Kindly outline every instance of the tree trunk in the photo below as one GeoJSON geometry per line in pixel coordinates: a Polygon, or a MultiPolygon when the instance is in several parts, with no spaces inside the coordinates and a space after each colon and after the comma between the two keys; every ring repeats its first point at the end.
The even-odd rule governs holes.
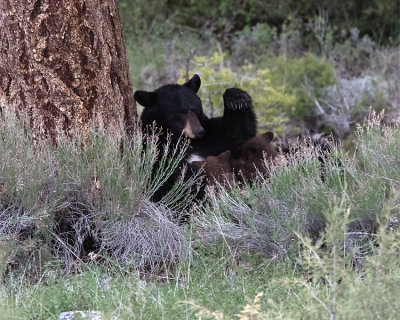
{"type": "Polygon", "coordinates": [[[0,0],[0,107],[11,109],[20,118],[28,122],[35,138],[44,136],[55,139],[57,133],[62,132],[70,136],[79,135],[88,138],[93,125],[120,133],[132,130],[137,113],[133,95],[120,17],[116,0],[0,0]]]}

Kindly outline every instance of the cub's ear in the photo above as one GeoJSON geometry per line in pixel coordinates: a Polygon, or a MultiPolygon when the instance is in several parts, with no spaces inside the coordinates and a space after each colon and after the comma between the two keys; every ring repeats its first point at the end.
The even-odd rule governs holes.
{"type": "Polygon", "coordinates": [[[265,138],[267,142],[271,142],[273,140],[274,136],[273,132],[269,131],[267,133],[266,131],[263,135],[264,139],[265,138]]]}
{"type": "Polygon", "coordinates": [[[197,93],[201,85],[201,80],[199,76],[200,75],[195,74],[191,79],[183,85],[191,89],[196,93],[197,93]]]}
{"type": "Polygon", "coordinates": [[[189,164],[194,168],[194,169],[199,170],[203,168],[203,170],[206,164],[206,161],[194,161],[189,164]]]}
{"type": "Polygon", "coordinates": [[[144,107],[151,107],[155,105],[156,103],[156,93],[152,92],[143,91],[141,90],[137,90],[139,91],[135,91],[134,96],[135,100],[141,105],[144,107]]]}
{"type": "Polygon", "coordinates": [[[229,150],[226,151],[217,156],[217,158],[223,161],[230,161],[231,159],[231,151],[229,150]]]}

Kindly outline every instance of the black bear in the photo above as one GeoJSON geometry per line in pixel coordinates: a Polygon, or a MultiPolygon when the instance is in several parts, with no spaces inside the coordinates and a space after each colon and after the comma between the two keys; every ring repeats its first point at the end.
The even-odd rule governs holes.
{"type": "MultiPolygon", "coordinates": [[[[165,85],[151,92],[137,90],[134,95],[136,101],[144,107],[141,119],[144,129],[153,124],[161,131],[160,138],[160,149],[165,142],[167,134],[171,134],[172,144],[176,144],[182,134],[190,138],[190,145],[187,151],[186,158],[187,163],[196,160],[203,160],[208,156],[216,156],[227,150],[231,150],[232,158],[240,158],[240,147],[243,142],[255,136],[256,132],[256,118],[252,106],[251,97],[243,90],[236,88],[227,89],[223,95],[224,105],[224,115],[220,117],[210,119],[204,115],[201,101],[197,94],[201,84],[199,75],[194,75],[189,81],[182,85],[175,84],[165,85]]],[[[179,173],[177,170],[168,180],[153,196],[153,201],[159,201],[171,188],[179,173]]]]}

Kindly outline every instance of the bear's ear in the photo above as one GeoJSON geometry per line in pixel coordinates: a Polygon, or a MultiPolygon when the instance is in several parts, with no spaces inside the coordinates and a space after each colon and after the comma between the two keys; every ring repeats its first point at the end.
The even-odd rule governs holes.
{"type": "Polygon", "coordinates": [[[183,85],[191,89],[196,93],[197,93],[201,85],[201,80],[199,76],[200,75],[195,74],[191,79],[183,85]]]}
{"type": "Polygon", "coordinates": [[[267,133],[266,131],[263,135],[263,137],[268,141],[266,142],[271,142],[273,140],[274,136],[273,132],[269,131],[267,133]]]}
{"type": "Polygon", "coordinates": [[[152,92],[143,91],[141,90],[137,90],[139,91],[135,91],[134,96],[135,100],[141,105],[144,107],[151,107],[155,105],[156,103],[156,93],[152,92]]]}

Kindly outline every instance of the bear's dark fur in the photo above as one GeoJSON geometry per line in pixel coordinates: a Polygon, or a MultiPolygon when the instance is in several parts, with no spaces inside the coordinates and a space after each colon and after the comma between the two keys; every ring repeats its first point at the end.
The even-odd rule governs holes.
{"type": "Polygon", "coordinates": [[[223,116],[210,119],[206,119],[202,118],[201,122],[205,130],[204,136],[200,139],[193,140],[191,146],[192,146],[191,153],[204,157],[211,155],[216,156],[227,150],[231,151],[232,158],[238,159],[240,155],[240,146],[247,140],[256,135],[256,118],[253,110],[251,97],[243,90],[236,88],[231,88],[226,90],[223,96],[224,104],[224,112],[223,116]]]}
{"type": "Polygon", "coordinates": [[[232,164],[234,170],[237,174],[240,179],[246,182],[252,182],[256,178],[257,172],[263,174],[267,174],[267,169],[265,165],[265,161],[269,161],[275,158],[278,154],[277,150],[270,144],[274,137],[273,132],[269,132],[271,131],[256,136],[246,141],[241,147],[241,155],[239,160],[233,160],[232,164]]]}
{"type": "MultiPolygon", "coordinates": [[[[176,84],[163,86],[152,92],[142,91],[136,91],[134,96],[136,101],[145,108],[141,116],[142,124],[144,129],[153,124],[161,131],[160,138],[160,148],[165,145],[167,133],[171,133],[172,144],[176,145],[182,133],[190,139],[190,145],[185,156],[189,163],[193,157],[205,158],[209,156],[216,156],[227,150],[231,151],[233,158],[240,158],[240,147],[243,142],[255,136],[256,132],[256,120],[252,105],[251,97],[243,90],[236,88],[227,89],[223,95],[224,103],[224,115],[220,117],[209,119],[203,113],[201,101],[197,94],[201,84],[199,75],[195,75],[183,85],[176,84]]],[[[159,201],[171,188],[181,170],[177,170],[160,189],[153,195],[153,201],[159,201]]],[[[187,170],[187,176],[192,175],[191,170],[187,170]]]]}
{"type": "Polygon", "coordinates": [[[161,139],[165,139],[169,132],[174,143],[178,141],[182,133],[191,139],[197,139],[202,137],[204,133],[204,129],[202,125],[204,115],[202,109],[202,104],[200,99],[196,94],[200,87],[201,82],[199,77],[196,74],[193,78],[183,85],[174,84],[170,85],[166,85],[159,88],[152,92],[137,90],[134,95],[135,100],[145,108],[141,116],[142,125],[144,130],[147,130],[149,125],[154,125],[161,130],[161,139]]]}

